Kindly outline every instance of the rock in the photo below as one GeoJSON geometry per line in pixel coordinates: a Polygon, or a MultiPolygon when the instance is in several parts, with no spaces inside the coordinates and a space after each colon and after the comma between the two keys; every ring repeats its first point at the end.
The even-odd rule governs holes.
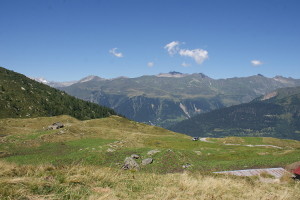
{"type": "Polygon", "coordinates": [[[136,154],[132,154],[131,157],[131,158],[138,159],[140,158],[140,156],[136,154]]]}
{"type": "Polygon", "coordinates": [[[192,166],[190,163],[187,163],[181,167],[184,169],[186,169],[192,166]]]}
{"type": "Polygon", "coordinates": [[[139,165],[138,164],[134,159],[130,157],[126,157],[124,161],[124,166],[123,164],[122,169],[126,170],[130,169],[129,170],[133,169],[137,170],[139,169],[139,165]]]}
{"type": "Polygon", "coordinates": [[[117,151],[115,149],[109,148],[108,147],[107,152],[112,152],[117,151]]]}
{"type": "Polygon", "coordinates": [[[202,152],[200,151],[193,151],[198,155],[202,155],[202,152]]]}
{"type": "Polygon", "coordinates": [[[61,128],[65,127],[63,126],[65,125],[60,122],[56,122],[51,125],[49,126],[48,127],[47,129],[49,130],[53,130],[61,128]]]}
{"type": "Polygon", "coordinates": [[[152,163],[153,161],[153,159],[152,158],[149,158],[142,160],[142,165],[147,165],[152,163]]]}
{"type": "Polygon", "coordinates": [[[151,150],[146,154],[149,155],[153,155],[161,151],[157,150],[151,150]]]}

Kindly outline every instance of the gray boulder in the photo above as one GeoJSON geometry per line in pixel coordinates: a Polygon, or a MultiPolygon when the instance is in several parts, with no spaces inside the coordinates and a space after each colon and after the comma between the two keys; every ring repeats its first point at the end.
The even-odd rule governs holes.
{"type": "Polygon", "coordinates": [[[152,158],[149,158],[142,160],[142,165],[147,165],[152,163],[153,161],[153,159],[152,158]]]}
{"type": "Polygon", "coordinates": [[[147,154],[147,155],[151,155],[150,156],[155,154],[161,151],[157,150],[150,150],[147,154]]]}
{"type": "Polygon", "coordinates": [[[124,166],[123,164],[122,169],[126,170],[130,169],[129,170],[133,169],[137,170],[139,169],[139,165],[138,164],[134,159],[135,158],[130,157],[126,157],[124,161],[124,166]]]}
{"type": "Polygon", "coordinates": [[[140,158],[140,156],[136,154],[132,154],[131,157],[131,158],[138,159],[140,158]]]}

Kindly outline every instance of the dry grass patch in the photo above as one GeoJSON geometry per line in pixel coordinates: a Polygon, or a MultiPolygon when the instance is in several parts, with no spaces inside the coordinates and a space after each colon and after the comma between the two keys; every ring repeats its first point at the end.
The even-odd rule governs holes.
{"type": "Polygon", "coordinates": [[[152,199],[156,200],[167,199],[232,199],[247,199],[254,200],[258,199],[267,200],[267,199],[282,200],[297,199],[300,195],[300,184],[294,182],[287,184],[271,183],[262,183],[257,180],[237,177],[209,175],[184,173],[169,174],[161,175],[163,174],[144,173],[132,171],[126,171],[107,168],[100,168],[93,166],[85,166],[79,165],[54,167],[50,165],[30,166],[31,165],[21,166],[4,162],[0,162],[0,199],[87,199],[91,200],[102,199],[152,199]]]}

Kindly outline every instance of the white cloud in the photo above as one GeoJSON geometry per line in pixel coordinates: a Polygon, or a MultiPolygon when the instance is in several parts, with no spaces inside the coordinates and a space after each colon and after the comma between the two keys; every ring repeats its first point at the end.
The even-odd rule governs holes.
{"type": "Polygon", "coordinates": [[[187,63],[184,62],[180,65],[184,67],[189,67],[190,65],[191,64],[187,63]]]}
{"type": "Polygon", "coordinates": [[[196,62],[196,63],[201,64],[208,58],[208,52],[206,50],[200,49],[186,50],[188,49],[182,49],[179,51],[179,55],[184,56],[185,56],[193,58],[196,62]]]}
{"type": "Polygon", "coordinates": [[[147,65],[149,67],[153,67],[154,66],[154,62],[148,62],[147,65]]]}
{"type": "Polygon", "coordinates": [[[123,54],[120,52],[115,51],[118,49],[116,48],[112,48],[114,49],[109,50],[109,54],[110,53],[119,58],[123,57],[123,54]]]}
{"type": "Polygon", "coordinates": [[[253,66],[258,66],[263,64],[261,61],[257,60],[252,60],[251,63],[253,66]]]}
{"type": "Polygon", "coordinates": [[[166,47],[163,48],[167,49],[167,50],[169,54],[169,55],[173,55],[177,53],[179,51],[179,47],[177,47],[181,44],[180,43],[179,41],[173,41],[171,42],[164,46],[166,47]]]}

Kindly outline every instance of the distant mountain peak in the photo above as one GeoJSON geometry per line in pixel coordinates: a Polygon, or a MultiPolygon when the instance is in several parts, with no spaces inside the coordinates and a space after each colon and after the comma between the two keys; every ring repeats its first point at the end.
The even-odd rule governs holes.
{"type": "Polygon", "coordinates": [[[90,75],[78,81],[80,83],[89,82],[87,81],[97,80],[95,81],[100,80],[105,80],[105,79],[98,76],[92,75],[90,75]]]}
{"type": "Polygon", "coordinates": [[[39,78],[29,78],[31,79],[44,84],[49,84],[49,81],[42,77],[37,77],[39,78]]]}
{"type": "Polygon", "coordinates": [[[37,78],[29,77],[31,79],[44,84],[47,85],[51,86],[52,87],[66,87],[71,85],[75,83],[76,83],[76,81],[72,81],[62,82],[49,81],[44,78],[41,77],[37,78]]]}
{"type": "Polygon", "coordinates": [[[170,73],[161,73],[155,76],[160,77],[170,77],[179,78],[184,77],[190,75],[188,74],[184,74],[180,72],[172,71],[168,72],[170,73]]]}
{"type": "Polygon", "coordinates": [[[278,75],[273,78],[276,82],[277,81],[283,83],[288,83],[290,78],[288,78],[281,76],[278,75]]]}
{"type": "Polygon", "coordinates": [[[202,73],[198,73],[198,76],[199,74],[201,78],[209,78],[209,77],[202,73]]]}
{"type": "Polygon", "coordinates": [[[183,73],[175,71],[170,71],[169,74],[176,75],[180,74],[181,76],[183,73]]]}
{"type": "Polygon", "coordinates": [[[110,80],[123,79],[128,79],[128,77],[124,76],[120,76],[115,78],[109,79],[110,80]]]}

